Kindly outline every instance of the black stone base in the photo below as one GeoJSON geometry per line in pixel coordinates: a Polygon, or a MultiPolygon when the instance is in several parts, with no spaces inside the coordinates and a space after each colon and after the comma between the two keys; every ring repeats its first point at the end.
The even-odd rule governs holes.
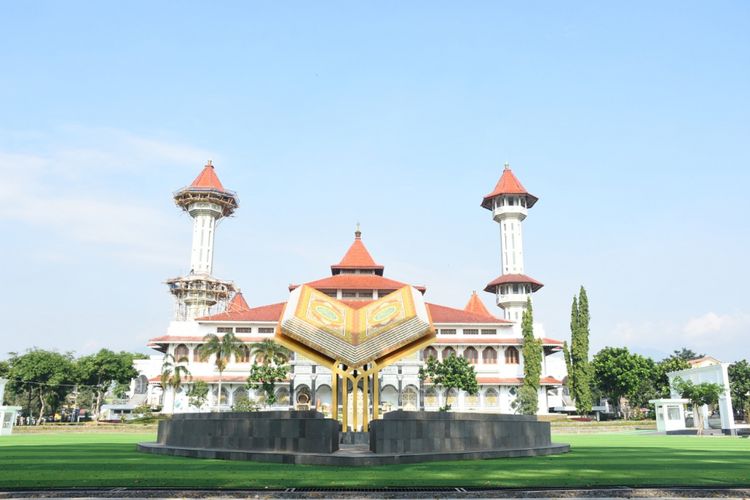
{"type": "Polygon", "coordinates": [[[398,464],[445,460],[466,460],[558,454],[568,452],[569,445],[551,443],[549,422],[537,422],[536,417],[490,414],[395,411],[385,414],[384,419],[370,422],[370,432],[340,432],[340,424],[315,411],[271,411],[267,412],[178,414],[171,419],[159,423],[157,443],[139,443],[138,451],[188,457],[259,461],[296,464],[351,466],[398,464]]]}
{"type": "Polygon", "coordinates": [[[342,466],[370,466],[404,464],[437,461],[489,459],[500,458],[537,456],[559,454],[569,452],[571,447],[567,444],[558,444],[532,449],[518,449],[490,450],[469,452],[430,453],[381,454],[340,451],[330,454],[241,451],[230,450],[168,447],[155,443],[138,443],[137,448],[140,452],[187,457],[233,460],[245,460],[291,464],[342,466]]]}

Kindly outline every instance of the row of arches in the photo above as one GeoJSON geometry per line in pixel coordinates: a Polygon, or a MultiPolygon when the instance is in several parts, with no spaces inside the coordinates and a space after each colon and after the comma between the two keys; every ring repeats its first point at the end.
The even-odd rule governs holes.
{"type": "MultiPolygon", "coordinates": [[[[192,346],[192,350],[185,344],[178,344],[174,350],[174,356],[175,360],[185,359],[190,360],[193,362],[203,362],[200,355],[200,349],[201,345],[192,346]]],[[[246,345],[242,345],[240,348],[240,353],[233,356],[233,363],[249,363],[251,360],[251,356],[250,347],[246,345]]]]}
{"type": "MultiPolygon", "coordinates": [[[[423,350],[423,359],[427,360],[431,357],[437,359],[446,359],[452,356],[457,356],[456,350],[452,347],[446,347],[439,353],[435,347],[429,346],[423,350]]],[[[498,352],[494,347],[488,346],[481,351],[481,359],[483,364],[498,364],[498,352]]],[[[504,356],[505,364],[519,364],[520,360],[520,355],[518,349],[513,346],[509,346],[504,349],[504,356]]],[[[463,349],[462,355],[470,364],[478,364],[480,357],[479,351],[474,346],[470,346],[463,349]]]]}

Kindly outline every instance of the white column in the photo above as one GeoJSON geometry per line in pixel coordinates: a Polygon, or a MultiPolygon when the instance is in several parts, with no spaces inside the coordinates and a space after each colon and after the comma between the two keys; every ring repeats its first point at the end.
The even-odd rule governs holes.
{"type": "Polygon", "coordinates": [[[210,275],[212,271],[215,222],[215,218],[211,215],[206,213],[199,213],[194,216],[191,261],[191,269],[194,274],[206,274],[210,275]]]}
{"type": "Polygon", "coordinates": [[[506,217],[499,222],[500,228],[502,252],[502,266],[503,274],[524,274],[522,230],[522,224],[520,218],[512,217],[506,217]]]}

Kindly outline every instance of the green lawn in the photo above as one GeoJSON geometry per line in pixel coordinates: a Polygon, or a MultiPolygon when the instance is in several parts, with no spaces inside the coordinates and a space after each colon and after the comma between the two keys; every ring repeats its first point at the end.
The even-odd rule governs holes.
{"type": "Polygon", "coordinates": [[[410,465],[351,468],[279,465],[275,464],[194,459],[144,454],[135,451],[135,442],[155,440],[153,434],[60,434],[21,434],[0,438],[0,489],[23,488],[121,487],[234,488],[339,487],[446,487],[451,486],[474,487],[583,487],[612,485],[631,486],[750,486],[750,440],[737,438],[677,436],[660,436],[631,433],[555,436],[554,441],[571,443],[571,453],[556,456],[456,462],[438,462],[410,465]]]}

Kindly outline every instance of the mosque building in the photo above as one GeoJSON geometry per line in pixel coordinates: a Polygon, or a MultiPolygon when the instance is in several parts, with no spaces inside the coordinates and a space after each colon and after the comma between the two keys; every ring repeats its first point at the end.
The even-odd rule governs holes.
{"type": "MultiPolygon", "coordinates": [[[[481,206],[492,213],[493,220],[499,224],[501,241],[501,274],[485,286],[484,291],[494,294],[497,306],[502,310],[501,318],[491,314],[474,291],[463,309],[426,302],[437,335],[433,344],[386,368],[380,373],[380,407],[383,412],[394,409],[415,410],[435,410],[447,404],[457,411],[514,413],[513,403],[524,376],[522,347],[521,318],[529,296],[544,285],[524,273],[522,223],[538,199],[527,191],[506,164],[495,189],[483,198],[481,206]],[[419,379],[418,370],[430,356],[440,359],[461,355],[475,367],[480,391],[475,396],[456,390],[446,393],[419,379]]],[[[189,275],[166,280],[175,301],[175,316],[164,335],[149,340],[150,347],[177,360],[185,358],[192,378],[176,395],[171,389],[163,390],[160,385],[161,356],[135,362],[140,374],[134,385],[134,399],[177,412],[198,411],[188,403],[187,390],[191,382],[200,380],[210,385],[209,400],[203,409],[228,409],[242,400],[255,397],[246,387],[246,380],[252,363],[250,345],[273,337],[285,302],[250,307],[234,283],[213,277],[214,237],[218,220],[233,215],[239,204],[237,194],[223,187],[210,160],[192,184],[177,191],[174,196],[175,203],[193,218],[191,269],[189,275]],[[222,335],[233,332],[244,344],[241,356],[233,356],[221,376],[221,389],[219,394],[219,376],[212,359],[202,361],[197,350],[208,333],[222,335]]],[[[330,274],[305,284],[341,301],[353,308],[359,308],[406,285],[385,275],[385,266],[377,263],[368,250],[358,226],[353,241],[338,262],[330,266],[330,274]]],[[[296,354],[290,362],[291,370],[287,381],[276,385],[277,408],[315,408],[330,415],[331,395],[331,372],[296,354]]],[[[544,353],[539,396],[539,413],[546,413],[562,404],[562,381],[566,375],[560,340],[541,338],[544,353]]],[[[424,295],[427,291],[424,286],[411,285],[424,295]]],[[[299,286],[290,284],[289,292],[299,286]]]]}

